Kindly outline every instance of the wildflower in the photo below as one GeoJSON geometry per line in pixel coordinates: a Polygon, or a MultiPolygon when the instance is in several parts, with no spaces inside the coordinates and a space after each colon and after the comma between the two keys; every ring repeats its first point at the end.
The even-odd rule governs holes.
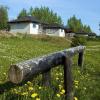
{"type": "Polygon", "coordinates": [[[59,80],[58,76],[56,79],[57,80],[59,80]]]}
{"type": "Polygon", "coordinates": [[[2,73],[5,75],[6,75],[6,73],[2,73]]]}
{"type": "Polygon", "coordinates": [[[28,95],[28,92],[24,92],[20,95],[28,95]]]}
{"type": "Polygon", "coordinates": [[[32,91],[33,89],[33,87],[29,87],[28,90],[32,91]]]}
{"type": "Polygon", "coordinates": [[[29,81],[26,83],[29,85],[33,84],[29,81]]]}
{"type": "Polygon", "coordinates": [[[74,97],[74,100],[78,100],[78,98],[76,97],[74,97]]]}
{"type": "Polygon", "coordinates": [[[76,84],[75,88],[77,89],[78,87],[76,84]]]}
{"type": "Polygon", "coordinates": [[[60,97],[60,94],[56,94],[57,97],[60,97]]]}
{"type": "Polygon", "coordinates": [[[86,90],[86,87],[85,87],[82,89],[86,90]]]}
{"type": "Polygon", "coordinates": [[[39,87],[39,89],[42,89],[42,87],[39,87]]]}
{"type": "Polygon", "coordinates": [[[65,90],[63,88],[61,92],[64,93],[65,93],[65,90]]]}
{"type": "Polygon", "coordinates": [[[36,98],[36,100],[40,100],[40,98],[36,98]]]}
{"type": "Polygon", "coordinates": [[[34,93],[30,96],[33,98],[34,98],[39,95],[36,93],[34,93]]]}
{"type": "Polygon", "coordinates": [[[59,89],[63,88],[62,87],[62,85],[59,85],[59,89]]]}
{"type": "Polygon", "coordinates": [[[57,76],[60,74],[56,73],[57,76]]]}

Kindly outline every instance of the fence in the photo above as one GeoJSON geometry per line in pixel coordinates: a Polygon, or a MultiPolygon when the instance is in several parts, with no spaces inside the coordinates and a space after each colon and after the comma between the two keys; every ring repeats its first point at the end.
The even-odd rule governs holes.
{"type": "Polygon", "coordinates": [[[50,70],[54,67],[58,66],[59,65],[63,65],[64,67],[64,82],[65,96],[65,100],[73,100],[72,87],[73,83],[72,78],[71,68],[72,64],[72,58],[75,54],[79,54],[78,61],[78,65],[82,67],[83,65],[83,57],[85,46],[79,46],[72,48],[68,49],[58,52],[57,52],[44,56],[32,59],[22,62],[12,65],[11,66],[9,70],[8,77],[9,75],[9,80],[12,82],[17,84],[22,82],[26,80],[28,80],[35,75],[42,73],[43,79],[43,84],[46,86],[50,86],[50,82],[51,78],[50,70]]]}

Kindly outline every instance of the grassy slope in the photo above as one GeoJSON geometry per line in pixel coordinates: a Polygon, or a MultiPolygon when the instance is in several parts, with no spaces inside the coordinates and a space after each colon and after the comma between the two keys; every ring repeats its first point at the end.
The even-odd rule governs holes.
{"type": "MultiPolygon", "coordinates": [[[[42,37],[25,37],[25,36],[21,38],[4,38],[0,38],[0,82],[1,84],[7,81],[7,72],[9,68],[10,65],[17,62],[35,57],[53,52],[64,49],[70,46],[69,45],[69,44],[65,39],[61,38],[42,37]]],[[[80,70],[78,67],[73,67],[73,75],[74,79],[78,81],[78,84],[75,83],[74,90],[75,96],[79,98],[79,100],[99,100],[100,98],[100,94],[99,96],[100,90],[100,84],[99,86],[100,80],[100,68],[99,64],[100,56],[100,51],[86,50],[85,56],[85,60],[84,69],[81,73],[80,70]]],[[[1,94],[1,96],[0,96],[3,100],[13,100],[22,98],[17,95],[20,95],[24,95],[20,93],[23,93],[27,91],[29,92],[28,93],[28,95],[24,96],[24,100],[31,100],[30,94],[31,95],[33,91],[37,92],[42,100],[47,100],[48,97],[48,100],[63,100],[64,95],[61,95],[61,97],[57,97],[56,94],[58,93],[59,95],[61,90],[60,90],[58,85],[62,85],[63,83],[63,73],[62,68],[55,68],[55,70],[52,70],[52,83],[54,88],[53,89],[49,88],[45,89],[45,87],[41,87],[44,89],[38,89],[41,85],[41,76],[37,77],[33,82],[33,85],[32,82],[29,86],[28,84],[22,87],[15,87],[15,89],[17,89],[18,94],[16,92],[14,89],[8,92],[9,94],[5,93],[6,94],[1,94]],[[32,87],[35,88],[31,91],[28,91],[28,90],[28,87],[32,87]],[[11,91],[12,91],[14,92],[12,93],[11,91]],[[14,94],[12,95],[10,95],[10,94],[14,94]],[[8,95],[9,97],[9,99],[8,99],[8,95]],[[38,81],[39,79],[40,81],[38,81]]],[[[97,44],[100,45],[100,42],[88,42],[88,46],[97,44]]],[[[93,47],[89,47],[90,50],[93,47]]],[[[73,66],[77,66],[76,64],[73,66]]],[[[100,49],[100,47],[97,48],[100,49]]],[[[23,96],[22,97],[23,99],[23,96]]]]}

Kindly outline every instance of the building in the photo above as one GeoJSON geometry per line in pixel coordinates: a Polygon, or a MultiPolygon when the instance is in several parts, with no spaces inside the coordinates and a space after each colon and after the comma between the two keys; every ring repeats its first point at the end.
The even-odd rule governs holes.
{"type": "Polygon", "coordinates": [[[33,16],[24,16],[26,17],[17,18],[19,19],[12,20],[8,22],[10,26],[10,32],[13,33],[21,33],[26,34],[24,33],[29,34],[44,34],[54,36],[65,37],[65,30],[67,30],[64,26],[56,24],[52,24],[52,25],[45,23],[42,22],[37,19],[33,16]]]}

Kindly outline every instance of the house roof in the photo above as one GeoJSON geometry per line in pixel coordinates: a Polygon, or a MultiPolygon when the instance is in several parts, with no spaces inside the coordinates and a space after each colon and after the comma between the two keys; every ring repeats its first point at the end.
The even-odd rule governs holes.
{"type": "Polygon", "coordinates": [[[75,34],[80,35],[88,35],[90,33],[84,32],[75,32],[75,34]]]}
{"type": "Polygon", "coordinates": [[[9,21],[8,23],[23,23],[21,22],[25,23],[28,22],[41,23],[36,17],[32,16],[23,16],[25,17],[21,17],[14,20],[9,21]]]}
{"type": "Polygon", "coordinates": [[[56,24],[46,24],[48,25],[44,25],[44,29],[60,29],[58,28],[62,29],[66,29],[67,28],[62,25],[56,24]]]}

